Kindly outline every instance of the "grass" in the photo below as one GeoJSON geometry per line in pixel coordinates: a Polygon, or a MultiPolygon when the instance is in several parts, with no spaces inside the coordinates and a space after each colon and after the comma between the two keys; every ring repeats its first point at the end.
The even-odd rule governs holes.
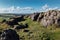
{"type": "MultiPolygon", "coordinates": [[[[17,30],[16,30],[20,37],[21,38],[23,39],[21,40],[60,40],[60,28],[56,28],[55,30],[55,26],[50,26],[47,28],[43,27],[40,23],[41,22],[32,21],[31,19],[27,18],[25,19],[27,20],[20,22],[19,23],[19,24],[24,23],[22,24],[28,23],[29,27],[28,25],[28,28],[17,30]],[[25,29],[29,30],[29,32],[24,32],[25,29]],[[52,30],[49,29],[52,28],[52,30]]],[[[1,30],[0,31],[8,28],[10,29],[10,28],[7,24],[3,23],[4,24],[0,24],[0,28],[1,30]]],[[[1,21],[5,18],[0,18],[0,22],[1,21]]],[[[7,19],[7,18],[6,17],[6,19],[7,19]]]]}
{"type": "MultiPolygon", "coordinates": [[[[31,30],[27,33],[22,31],[24,30],[18,32],[18,33],[21,37],[24,36],[24,40],[41,40],[41,37],[39,36],[42,36],[44,32],[48,33],[51,31],[47,29],[42,26],[39,22],[33,21],[32,20],[28,18],[26,21],[20,22],[21,23],[26,24],[24,23],[28,23],[29,26],[30,27],[25,29],[31,30]],[[31,32],[33,33],[30,33],[31,32]]],[[[51,34],[49,34],[49,35],[50,35],[51,34]]]]}

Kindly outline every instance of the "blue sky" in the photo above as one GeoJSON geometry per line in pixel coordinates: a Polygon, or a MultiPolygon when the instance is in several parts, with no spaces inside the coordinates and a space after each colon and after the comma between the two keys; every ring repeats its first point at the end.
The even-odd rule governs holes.
{"type": "Polygon", "coordinates": [[[0,12],[4,13],[3,12],[9,13],[7,12],[16,13],[21,13],[26,12],[24,13],[29,13],[32,12],[30,13],[38,11],[39,13],[39,11],[43,11],[47,9],[47,10],[50,9],[58,9],[60,6],[60,0],[0,0],[0,12]],[[1,10],[2,10],[2,11],[1,12],[1,10]],[[18,10],[18,11],[17,12],[17,10],[18,10]]]}

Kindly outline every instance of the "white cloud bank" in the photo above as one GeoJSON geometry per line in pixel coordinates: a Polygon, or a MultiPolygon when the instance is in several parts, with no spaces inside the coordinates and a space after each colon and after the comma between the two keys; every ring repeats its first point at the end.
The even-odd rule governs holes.
{"type": "Polygon", "coordinates": [[[32,7],[28,7],[20,8],[22,7],[17,7],[11,6],[13,7],[5,8],[0,8],[0,13],[30,13],[34,12],[34,9],[32,7]]]}
{"type": "Polygon", "coordinates": [[[46,4],[44,5],[39,9],[37,10],[31,7],[24,7],[22,8],[18,6],[16,7],[12,6],[8,8],[0,8],[0,13],[31,13],[44,11],[52,10],[56,10],[56,9],[60,10],[58,7],[51,8],[49,5],[46,4]]]}

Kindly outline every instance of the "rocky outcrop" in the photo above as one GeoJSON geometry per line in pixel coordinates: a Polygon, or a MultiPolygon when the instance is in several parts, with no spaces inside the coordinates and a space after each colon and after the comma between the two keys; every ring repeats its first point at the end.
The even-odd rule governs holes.
{"type": "Polygon", "coordinates": [[[40,13],[35,13],[30,16],[30,17],[33,21],[37,21],[37,19],[40,13]]]}
{"type": "Polygon", "coordinates": [[[31,18],[32,20],[36,20],[41,22],[42,25],[43,23],[43,26],[48,26],[54,24],[58,25],[59,27],[60,25],[60,11],[58,10],[49,10],[51,11],[44,12],[38,13],[40,14],[37,13],[32,15],[31,18]]]}
{"type": "Polygon", "coordinates": [[[19,40],[19,35],[16,33],[17,32],[11,29],[7,29],[9,30],[5,30],[1,33],[0,38],[0,40],[19,40]]]}
{"type": "Polygon", "coordinates": [[[19,25],[18,22],[25,21],[24,16],[21,16],[17,17],[10,18],[10,20],[6,21],[6,24],[11,25],[9,26],[19,25]]]}
{"type": "Polygon", "coordinates": [[[59,27],[60,25],[60,11],[54,10],[53,10],[46,12],[44,15],[43,20],[42,18],[41,22],[44,26],[48,26],[54,24],[58,25],[59,27]]]}
{"type": "Polygon", "coordinates": [[[38,17],[37,20],[37,21],[41,21],[41,20],[44,16],[44,12],[41,12],[38,17]]]}
{"type": "Polygon", "coordinates": [[[30,14],[30,18],[34,21],[40,21],[44,16],[44,12],[40,12],[42,13],[35,13],[31,15],[30,14]]]}

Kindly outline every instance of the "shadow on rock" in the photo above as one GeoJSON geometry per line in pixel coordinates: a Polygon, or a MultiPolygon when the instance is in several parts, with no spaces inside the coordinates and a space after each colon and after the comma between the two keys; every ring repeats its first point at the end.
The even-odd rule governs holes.
{"type": "Polygon", "coordinates": [[[11,17],[9,21],[6,21],[6,24],[11,25],[9,26],[19,25],[18,22],[25,21],[24,16],[20,16],[22,17],[16,17],[12,18],[11,17]]]}
{"type": "Polygon", "coordinates": [[[28,24],[22,25],[24,24],[20,24],[19,26],[14,27],[14,29],[21,29],[28,28],[28,24]]]}
{"type": "Polygon", "coordinates": [[[9,30],[4,30],[0,36],[0,40],[19,40],[19,35],[16,33],[17,32],[11,29],[7,29],[9,30]]]}
{"type": "Polygon", "coordinates": [[[28,32],[30,31],[26,29],[22,32],[28,32]]]}

